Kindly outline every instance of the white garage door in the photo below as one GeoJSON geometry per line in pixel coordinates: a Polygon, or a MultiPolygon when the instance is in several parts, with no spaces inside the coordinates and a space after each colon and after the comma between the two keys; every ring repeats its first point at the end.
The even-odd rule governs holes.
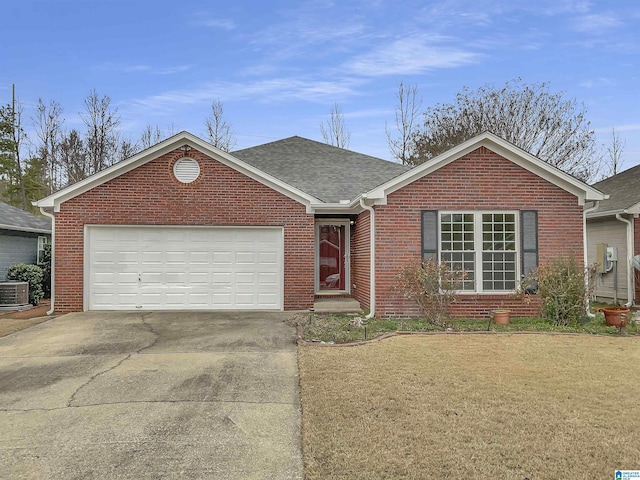
{"type": "Polygon", "coordinates": [[[89,226],[87,230],[86,251],[87,279],[85,304],[89,310],[162,310],[230,309],[283,309],[283,230],[277,227],[238,227],[191,227],[89,226]]]}

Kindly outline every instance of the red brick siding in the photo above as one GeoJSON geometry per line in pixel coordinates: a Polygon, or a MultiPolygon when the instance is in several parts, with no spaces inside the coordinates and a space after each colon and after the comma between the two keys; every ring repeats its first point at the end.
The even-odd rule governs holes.
{"type": "MultiPolygon", "coordinates": [[[[389,195],[387,205],[376,207],[376,315],[384,316],[414,315],[418,313],[415,305],[393,290],[396,276],[405,263],[421,256],[421,210],[455,210],[464,211],[487,210],[538,210],[539,262],[543,263],[558,255],[574,256],[582,265],[583,259],[583,241],[582,206],[578,205],[576,197],[483,147],[467,155],[389,195]]],[[[503,306],[511,308],[518,317],[537,313],[537,297],[528,304],[507,295],[461,294],[451,310],[454,317],[485,318],[491,309],[503,306]]]]}
{"type": "Polygon", "coordinates": [[[84,228],[85,224],[244,226],[284,226],[284,309],[305,309],[313,305],[314,291],[314,217],[305,211],[305,206],[197,151],[191,150],[189,155],[200,162],[201,176],[192,184],[181,184],[172,174],[173,163],[184,155],[179,150],[174,150],[62,204],[60,212],[56,214],[55,279],[55,310],[60,313],[83,310],[83,278],[84,228]]]}
{"type": "Polygon", "coordinates": [[[352,290],[352,296],[359,302],[362,309],[368,309],[370,305],[370,229],[369,212],[365,211],[359,215],[353,228],[354,230],[351,240],[351,282],[354,287],[352,290]]]}

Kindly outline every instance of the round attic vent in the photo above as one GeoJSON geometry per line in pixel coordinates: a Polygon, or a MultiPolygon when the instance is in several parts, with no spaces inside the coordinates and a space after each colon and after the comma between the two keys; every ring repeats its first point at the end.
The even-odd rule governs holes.
{"type": "Polygon", "coordinates": [[[200,168],[199,164],[195,159],[189,158],[181,158],[175,162],[173,169],[174,174],[177,180],[183,183],[190,183],[194,181],[199,177],[200,173],[200,168]]]}

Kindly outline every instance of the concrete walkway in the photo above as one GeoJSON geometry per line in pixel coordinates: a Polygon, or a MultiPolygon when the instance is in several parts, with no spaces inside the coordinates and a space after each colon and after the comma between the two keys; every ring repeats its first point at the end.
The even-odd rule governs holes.
{"type": "Polygon", "coordinates": [[[294,330],[283,323],[288,314],[242,313],[88,313],[67,315],[0,339],[0,477],[14,479],[302,479],[300,446],[300,411],[294,330]]]}

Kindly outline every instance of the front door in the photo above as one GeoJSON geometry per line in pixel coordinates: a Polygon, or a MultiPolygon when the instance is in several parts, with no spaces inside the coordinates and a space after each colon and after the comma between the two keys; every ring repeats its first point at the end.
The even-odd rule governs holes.
{"type": "Polygon", "coordinates": [[[316,292],[323,293],[348,293],[350,284],[349,277],[349,220],[332,220],[330,221],[321,221],[316,223],[316,292]]]}

